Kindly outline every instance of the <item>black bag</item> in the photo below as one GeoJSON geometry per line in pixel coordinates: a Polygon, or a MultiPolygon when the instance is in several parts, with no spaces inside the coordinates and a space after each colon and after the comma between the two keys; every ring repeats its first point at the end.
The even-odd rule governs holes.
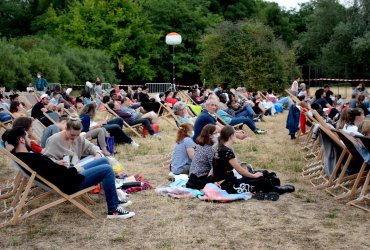
{"type": "Polygon", "coordinates": [[[190,174],[188,181],[186,184],[187,189],[188,188],[195,189],[199,190],[204,188],[204,187],[207,183],[211,182],[210,178],[208,176],[198,177],[196,175],[192,174],[190,174]]]}

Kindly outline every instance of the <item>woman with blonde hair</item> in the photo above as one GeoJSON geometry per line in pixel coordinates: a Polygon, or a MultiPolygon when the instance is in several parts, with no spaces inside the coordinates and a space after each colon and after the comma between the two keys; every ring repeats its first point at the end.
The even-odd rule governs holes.
{"type": "Polygon", "coordinates": [[[171,165],[171,169],[172,173],[176,175],[181,174],[188,174],[194,153],[194,141],[192,140],[193,132],[193,125],[189,123],[184,123],[180,125],[177,133],[176,142],[173,153],[171,165]]]}

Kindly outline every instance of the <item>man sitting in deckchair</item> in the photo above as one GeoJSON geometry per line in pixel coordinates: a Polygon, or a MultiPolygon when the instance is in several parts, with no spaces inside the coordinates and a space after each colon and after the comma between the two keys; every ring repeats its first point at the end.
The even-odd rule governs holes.
{"type": "Polygon", "coordinates": [[[112,167],[107,164],[98,165],[88,169],[78,165],[66,168],[66,162],[62,160],[55,162],[42,154],[29,152],[30,144],[27,133],[23,128],[16,127],[5,132],[2,137],[3,141],[14,146],[12,153],[40,175],[55,185],[63,192],[67,194],[71,194],[102,182],[106,198],[108,210],[108,214],[107,218],[129,218],[135,215],[135,213],[126,211],[120,206],[120,202],[117,195],[115,184],[115,176],[112,167]]]}

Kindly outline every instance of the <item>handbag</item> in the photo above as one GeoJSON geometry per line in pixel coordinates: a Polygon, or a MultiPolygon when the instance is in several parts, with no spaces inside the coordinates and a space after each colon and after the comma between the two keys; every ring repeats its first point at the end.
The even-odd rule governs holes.
{"type": "MultiPolygon", "coordinates": [[[[114,137],[112,136],[110,137],[105,137],[105,141],[107,146],[106,147],[108,151],[111,155],[113,155],[115,151],[114,150],[114,137]]],[[[99,142],[97,142],[97,144],[101,149],[101,145],[100,147],[99,142]]]]}

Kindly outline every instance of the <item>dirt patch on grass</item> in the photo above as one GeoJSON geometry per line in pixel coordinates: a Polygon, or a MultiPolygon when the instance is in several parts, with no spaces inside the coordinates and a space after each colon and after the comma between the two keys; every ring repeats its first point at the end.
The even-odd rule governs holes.
{"type": "MultiPolygon", "coordinates": [[[[235,146],[238,158],[251,164],[258,168],[270,169],[278,173],[283,183],[293,183],[296,187],[297,192],[281,196],[278,202],[257,201],[255,199],[224,204],[200,201],[195,199],[185,200],[178,200],[157,195],[153,190],[136,193],[129,196],[134,203],[130,208],[137,214],[134,218],[122,221],[105,219],[106,208],[104,196],[94,196],[97,204],[92,208],[101,219],[92,220],[71,205],[64,204],[26,220],[14,226],[0,229],[0,248],[25,248],[51,249],[73,248],[82,249],[187,249],[191,248],[202,249],[322,249],[326,248],[339,249],[370,249],[368,237],[370,228],[369,214],[353,207],[348,207],[325,193],[317,190],[300,178],[300,170],[304,162],[296,144],[291,141],[285,126],[286,113],[275,117],[267,117],[265,122],[261,122],[256,125],[267,130],[268,134],[256,136],[249,131],[250,139],[238,142],[235,146]]],[[[153,139],[136,139],[142,145],[136,150],[128,146],[118,146],[119,158],[131,174],[139,173],[155,187],[167,183],[168,171],[161,165],[161,160],[174,146],[175,130],[163,121],[160,125],[163,131],[161,140],[153,139]]],[[[0,177],[2,181],[15,173],[2,161],[0,168],[0,177]]]]}

